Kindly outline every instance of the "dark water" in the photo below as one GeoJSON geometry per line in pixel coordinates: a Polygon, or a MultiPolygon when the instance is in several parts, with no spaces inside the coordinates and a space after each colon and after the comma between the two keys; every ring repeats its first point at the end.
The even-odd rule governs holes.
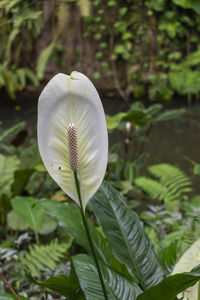
{"type": "MultiPolygon", "coordinates": [[[[193,175],[192,166],[186,158],[188,157],[192,160],[200,163],[200,105],[196,105],[191,108],[180,118],[173,120],[160,122],[153,126],[150,133],[149,141],[145,146],[144,151],[149,153],[150,156],[147,162],[148,165],[165,162],[170,163],[181,168],[183,170],[192,178],[195,188],[195,194],[200,193],[200,177],[193,175]]],[[[12,101],[5,95],[1,95],[0,106],[0,114],[1,128],[5,129],[22,121],[26,121],[26,129],[28,133],[25,143],[31,138],[36,137],[37,109],[37,99],[40,92],[31,92],[27,93],[21,93],[16,100],[12,101]]],[[[106,113],[112,115],[120,111],[125,110],[125,107],[122,101],[109,95],[109,97],[101,95],[104,107],[106,113]]],[[[113,135],[110,136],[110,144],[118,142],[123,143],[122,137],[121,133],[115,131],[113,135]]],[[[132,147],[129,151],[135,151],[132,147]]]]}
{"type": "MultiPolygon", "coordinates": [[[[194,194],[200,194],[200,176],[193,176],[193,165],[189,160],[195,161],[200,164],[200,105],[194,107],[188,108],[184,115],[176,119],[167,121],[163,121],[153,125],[148,138],[149,140],[145,145],[143,149],[144,152],[149,153],[149,157],[144,168],[142,168],[142,174],[145,174],[147,171],[147,167],[153,164],[165,163],[169,163],[180,168],[191,178],[194,185],[194,194]]],[[[124,137],[120,132],[115,132],[110,138],[111,143],[121,142],[124,137]]],[[[130,145],[129,154],[133,154],[135,150],[134,145],[130,145]]]]}

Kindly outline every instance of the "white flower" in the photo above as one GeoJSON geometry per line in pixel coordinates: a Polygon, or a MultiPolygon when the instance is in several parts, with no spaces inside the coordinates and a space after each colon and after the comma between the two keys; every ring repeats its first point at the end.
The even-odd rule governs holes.
{"type": "Polygon", "coordinates": [[[77,145],[75,148],[76,154],[75,169],[78,168],[77,171],[80,183],[82,200],[84,208],[88,202],[100,186],[104,176],[107,164],[108,146],[108,141],[107,130],[104,111],[98,94],[95,88],[89,79],[83,74],[73,71],[70,76],[63,74],[58,74],[51,79],[40,95],[38,105],[38,141],[39,149],[42,159],[47,170],[63,191],[79,204],[71,162],[73,159],[73,154],[69,151],[70,146],[70,130],[74,130],[71,136],[75,135],[77,145]]]}

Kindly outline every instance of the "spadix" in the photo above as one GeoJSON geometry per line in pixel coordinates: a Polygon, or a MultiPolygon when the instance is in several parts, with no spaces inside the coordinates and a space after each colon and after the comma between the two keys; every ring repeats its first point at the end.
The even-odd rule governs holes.
{"type": "Polygon", "coordinates": [[[38,109],[38,143],[41,156],[47,170],[51,176],[63,190],[68,195],[79,204],[73,173],[76,169],[80,183],[82,200],[84,207],[98,189],[103,179],[106,170],[108,150],[108,141],[107,130],[104,111],[98,94],[95,88],[89,79],[83,74],[76,72],[72,72],[71,77],[64,74],[58,74],[52,78],[42,92],[39,98],[38,109]]]}

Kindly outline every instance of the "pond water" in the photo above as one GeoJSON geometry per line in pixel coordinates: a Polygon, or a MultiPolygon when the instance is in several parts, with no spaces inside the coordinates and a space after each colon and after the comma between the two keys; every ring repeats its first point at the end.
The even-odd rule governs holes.
{"type": "MultiPolygon", "coordinates": [[[[183,170],[191,177],[194,183],[195,193],[200,195],[200,177],[193,175],[191,163],[188,162],[187,157],[194,161],[200,163],[200,105],[195,105],[188,110],[183,116],[177,119],[158,123],[154,125],[150,132],[149,141],[145,146],[144,151],[150,154],[150,156],[147,162],[147,166],[153,164],[165,162],[170,163],[181,168],[183,170]]],[[[40,92],[21,93],[19,97],[16,100],[12,101],[5,95],[1,96],[0,105],[0,114],[1,128],[5,129],[22,121],[26,122],[26,128],[28,135],[25,142],[30,138],[36,137],[37,111],[37,99],[40,92]]],[[[122,101],[110,96],[104,96],[102,92],[101,98],[103,101],[104,108],[106,113],[112,115],[120,111],[125,110],[125,106],[122,101]]],[[[121,134],[116,131],[110,136],[109,144],[111,145],[117,142],[124,143],[121,139],[121,134]]],[[[131,152],[135,150],[131,148],[131,152]]],[[[143,172],[146,172],[145,167],[143,172]]]]}

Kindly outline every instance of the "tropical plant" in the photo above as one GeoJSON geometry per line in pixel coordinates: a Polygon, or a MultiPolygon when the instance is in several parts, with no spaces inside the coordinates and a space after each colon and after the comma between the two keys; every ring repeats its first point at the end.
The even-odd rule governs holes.
{"type": "Polygon", "coordinates": [[[56,266],[59,261],[65,257],[66,251],[70,246],[71,242],[71,240],[67,243],[60,244],[55,240],[53,241],[47,245],[43,245],[39,246],[37,245],[31,246],[30,245],[28,250],[23,252],[24,253],[20,253],[19,260],[19,262],[22,264],[18,266],[24,269],[28,272],[29,272],[35,275],[33,276],[39,277],[39,272],[44,271],[48,268],[48,269],[53,270],[55,270],[56,266]]]}
{"type": "Polygon", "coordinates": [[[144,177],[140,177],[135,180],[135,184],[143,190],[152,199],[160,200],[164,202],[166,208],[170,209],[177,209],[177,205],[182,205],[182,201],[187,199],[187,193],[192,192],[191,185],[191,180],[178,168],[168,164],[160,164],[154,165],[149,167],[148,169],[150,173],[155,179],[144,177]]]}
{"type": "MultiPolygon", "coordinates": [[[[195,284],[200,279],[199,269],[197,268],[188,273],[184,273],[170,276],[166,276],[153,249],[149,239],[144,232],[143,227],[137,215],[131,210],[127,206],[123,198],[113,187],[108,184],[104,183],[96,194],[91,203],[94,213],[102,227],[105,236],[102,235],[100,231],[92,229],[92,222],[90,228],[95,244],[95,249],[98,254],[98,258],[101,262],[101,268],[107,292],[110,299],[158,299],[164,296],[164,299],[175,299],[176,295],[190,286],[195,284]],[[112,249],[115,259],[110,260],[110,252],[109,248],[112,249]],[[170,283],[171,289],[166,288],[170,283]],[[101,236],[100,241],[98,236],[101,236]],[[165,294],[162,293],[165,289],[165,294]],[[107,265],[106,260],[109,262],[107,265]]],[[[53,215],[67,231],[69,233],[76,238],[77,243],[84,247],[88,254],[78,254],[73,257],[73,264],[82,289],[87,299],[104,299],[102,291],[97,275],[98,274],[93,260],[90,256],[91,252],[82,223],[79,217],[80,213],[73,205],[60,203],[50,200],[39,201],[39,205],[45,208],[48,214],[53,215]],[[79,222],[73,220],[80,220],[79,222]]],[[[74,292],[77,288],[77,281],[74,285],[74,292]]],[[[70,275],[67,280],[71,282],[71,276],[75,275],[70,275]]]]}
{"type": "Polygon", "coordinates": [[[128,194],[130,199],[133,199],[134,189],[134,181],[139,177],[141,169],[148,159],[148,153],[145,153],[145,147],[148,143],[150,134],[152,129],[155,124],[180,117],[185,111],[185,109],[171,109],[163,111],[163,105],[159,104],[154,104],[147,107],[141,102],[135,102],[128,112],[122,112],[112,116],[106,115],[107,127],[112,139],[112,134],[114,130],[120,130],[124,135],[119,134],[120,138],[123,138],[123,143],[117,143],[112,146],[109,151],[107,174],[106,179],[110,181],[124,194],[128,194]]]}

